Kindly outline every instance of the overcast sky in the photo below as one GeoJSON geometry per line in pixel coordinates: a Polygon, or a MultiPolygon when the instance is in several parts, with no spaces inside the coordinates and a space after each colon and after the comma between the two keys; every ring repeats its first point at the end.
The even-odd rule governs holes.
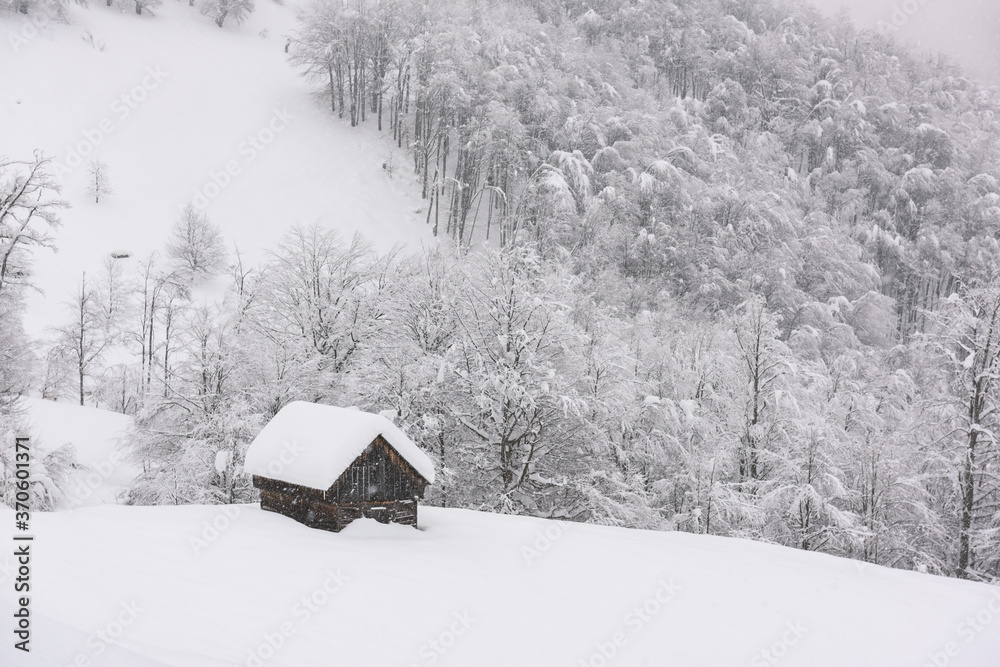
{"type": "Polygon", "coordinates": [[[900,39],[913,41],[921,47],[950,54],[964,66],[969,73],[993,84],[1000,85],[1000,0],[802,0],[812,2],[828,13],[833,14],[842,7],[847,7],[860,27],[875,27],[880,20],[892,25],[894,14],[900,26],[897,35],[900,39]],[[912,13],[908,14],[904,9],[910,9],[912,13]]]}

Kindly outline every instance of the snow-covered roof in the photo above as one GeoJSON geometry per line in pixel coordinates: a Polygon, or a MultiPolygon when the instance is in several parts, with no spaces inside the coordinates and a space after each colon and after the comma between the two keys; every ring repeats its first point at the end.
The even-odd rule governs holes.
{"type": "Polygon", "coordinates": [[[317,489],[327,490],[368,446],[380,435],[422,476],[431,484],[434,480],[434,467],[428,456],[388,419],[382,416],[353,409],[296,401],[283,407],[262,430],[251,444],[246,454],[244,468],[247,473],[317,489]]]}

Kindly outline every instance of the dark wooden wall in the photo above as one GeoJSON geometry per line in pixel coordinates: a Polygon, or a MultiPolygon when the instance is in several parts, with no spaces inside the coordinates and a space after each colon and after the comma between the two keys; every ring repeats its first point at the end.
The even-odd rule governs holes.
{"type": "Polygon", "coordinates": [[[356,519],[364,517],[374,519],[382,523],[397,523],[417,527],[418,505],[416,499],[385,502],[369,502],[339,505],[320,500],[302,497],[261,489],[261,507],[265,510],[280,513],[308,526],[334,532],[338,532],[356,519]]]}
{"type": "Polygon", "coordinates": [[[340,504],[347,503],[384,502],[422,497],[427,483],[413,467],[391,448],[383,438],[378,437],[344,472],[328,491],[326,497],[329,501],[340,504]]]}
{"type": "Polygon", "coordinates": [[[260,489],[262,509],[278,512],[309,526],[337,532],[357,518],[366,517],[385,523],[391,522],[417,526],[417,498],[422,497],[427,481],[382,438],[378,436],[342,474],[330,488],[324,491],[258,476],[253,476],[253,485],[260,489]]]}

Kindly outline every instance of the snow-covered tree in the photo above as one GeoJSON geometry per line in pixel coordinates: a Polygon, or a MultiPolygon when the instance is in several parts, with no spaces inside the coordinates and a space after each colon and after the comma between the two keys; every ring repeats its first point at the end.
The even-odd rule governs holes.
{"type": "Polygon", "coordinates": [[[110,178],[109,172],[110,168],[106,163],[98,160],[93,160],[88,163],[87,169],[88,175],[88,183],[87,190],[89,194],[93,195],[95,199],[95,203],[99,203],[102,196],[106,196],[114,193],[110,178]]]}
{"type": "Polygon", "coordinates": [[[141,466],[143,472],[129,491],[128,502],[138,504],[233,503],[251,500],[253,492],[248,479],[241,470],[244,451],[262,425],[261,414],[253,405],[253,397],[266,393],[264,388],[251,385],[252,376],[243,374],[253,352],[245,343],[239,302],[231,292],[220,304],[189,304],[173,313],[173,332],[168,335],[165,321],[161,320],[163,345],[160,354],[165,374],[161,391],[146,397],[137,418],[137,428],[126,441],[131,459],[141,466]]]}
{"type": "Polygon", "coordinates": [[[27,392],[32,383],[32,377],[35,365],[35,360],[29,340],[23,329],[22,321],[24,305],[23,299],[11,290],[0,293],[0,409],[27,392]]]}
{"type": "Polygon", "coordinates": [[[225,269],[227,254],[220,229],[204,214],[189,204],[173,226],[166,247],[166,254],[174,263],[178,271],[191,280],[202,278],[220,273],[225,269]]]}
{"type": "Polygon", "coordinates": [[[202,6],[202,13],[211,16],[218,27],[222,28],[226,19],[230,19],[239,25],[245,22],[254,9],[254,0],[207,0],[202,6]]]}
{"type": "Polygon", "coordinates": [[[75,372],[77,394],[80,406],[84,405],[87,387],[87,379],[93,375],[105,352],[113,342],[110,325],[101,306],[97,292],[87,281],[86,273],[84,273],[72,301],[67,304],[72,315],[70,321],[59,330],[58,346],[65,351],[64,356],[70,360],[75,372]]]}
{"type": "Polygon", "coordinates": [[[358,236],[349,243],[344,243],[337,234],[315,225],[293,227],[270,257],[264,277],[265,282],[259,302],[260,325],[268,335],[309,355],[315,355],[320,366],[333,372],[345,371],[360,345],[384,320],[383,307],[377,293],[388,285],[382,278],[389,258],[381,261],[358,236]]]}
{"type": "Polygon", "coordinates": [[[777,327],[772,315],[766,311],[764,304],[761,300],[753,300],[745,305],[737,321],[734,341],[740,370],[739,374],[743,381],[742,401],[744,411],[739,437],[739,468],[741,481],[752,483],[767,478],[773,466],[770,460],[771,450],[780,433],[779,418],[777,412],[777,391],[780,378],[787,370],[786,349],[777,336],[777,327]]]}
{"type": "Polygon", "coordinates": [[[1000,282],[969,289],[964,295],[954,297],[939,338],[950,376],[955,405],[954,418],[955,453],[957,461],[956,516],[957,560],[955,573],[964,578],[996,575],[1000,570],[1000,558],[996,557],[995,538],[1000,533],[996,497],[1000,490],[997,480],[1000,472],[1000,449],[997,445],[1000,434],[1000,412],[1000,282]]]}
{"type": "Polygon", "coordinates": [[[53,248],[51,231],[60,225],[59,211],[69,205],[58,197],[60,188],[51,172],[51,160],[36,152],[31,161],[15,161],[0,156],[0,292],[13,287],[30,285],[30,262],[28,254],[34,248],[53,248]]]}
{"type": "Polygon", "coordinates": [[[553,511],[570,474],[576,474],[571,436],[578,423],[579,403],[574,388],[578,367],[569,361],[574,343],[572,329],[567,324],[567,306],[558,300],[566,286],[559,274],[543,277],[536,254],[520,249],[491,253],[482,266],[471,270],[467,276],[467,299],[458,317],[460,337],[450,362],[459,391],[451,410],[474,442],[478,443],[475,466],[491,505],[505,509],[519,505],[534,511],[553,511]]]}
{"type": "Polygon", "coordinates": [[[15,508],[16,494],[20,491],[28,491],[28,505],[35,511],[50,511],[57,508],[64,499],[70,475],[77,466],[75,448],[70,444],[65,444],[43,451],[38,449],[38,440],[32,439],[31,444],[36,455],[30,458],[27,480],[17,476],[16,437],[34,436],[26,426],[26,420],[16,405],[2,404],[0,408],[0,502],[11,508],[15,508]]]}

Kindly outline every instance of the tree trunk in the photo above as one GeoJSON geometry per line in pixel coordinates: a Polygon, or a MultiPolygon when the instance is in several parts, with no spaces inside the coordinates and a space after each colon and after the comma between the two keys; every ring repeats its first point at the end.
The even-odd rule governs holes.
{"type": "Polygon", "coordinates": [[[331,113],[336,113],[336,90],[334,77],[332,65],[328,65],[329,88],[330,92],[331,100],[331,113]]]}
{"type": "MultiPolygon", "coordinates": [[[[970,425],[966,443],[964,461],[959,474],[961,497],[959,535],[959,547],[957,575],[961,578],[969,578],[969,567],[972,559],[971,538],[972,521],[976,498],[975,489],[975,475],[976,453],[980,424],[986,404],[986,393],[988,386],[985,376],[989,371],[990,346],[987,346],[983,354],[984,359],[982,371],[974,376],[968,411],[968,417],[970,425]]],[[[973,368],[979,370],[976,364],[973,368]]]]}
{"type": "Polygon", "coordinates": [[[959,551],[957,575],[961,578],[969,578],[968,570],[971,558],[970,537],[973,511],[975,500],[974,470],[975,460],[975,453],[978,435],[977,430],[973,430],[969,433],[964,464],[959,476],[962,497],[961,502],[959,536],[959,551]]]}
{"type": "Polygon", "coordinates": [[[87,302],[86,273],[84,272],[82,276],[78,306],[79,306],[79,328],[76,341],[78,368],[79,400],[80,406],[84,406],[84,392],[85,376],[86,354],[86,337],[87,329],[86,312],[87,302]]]}

